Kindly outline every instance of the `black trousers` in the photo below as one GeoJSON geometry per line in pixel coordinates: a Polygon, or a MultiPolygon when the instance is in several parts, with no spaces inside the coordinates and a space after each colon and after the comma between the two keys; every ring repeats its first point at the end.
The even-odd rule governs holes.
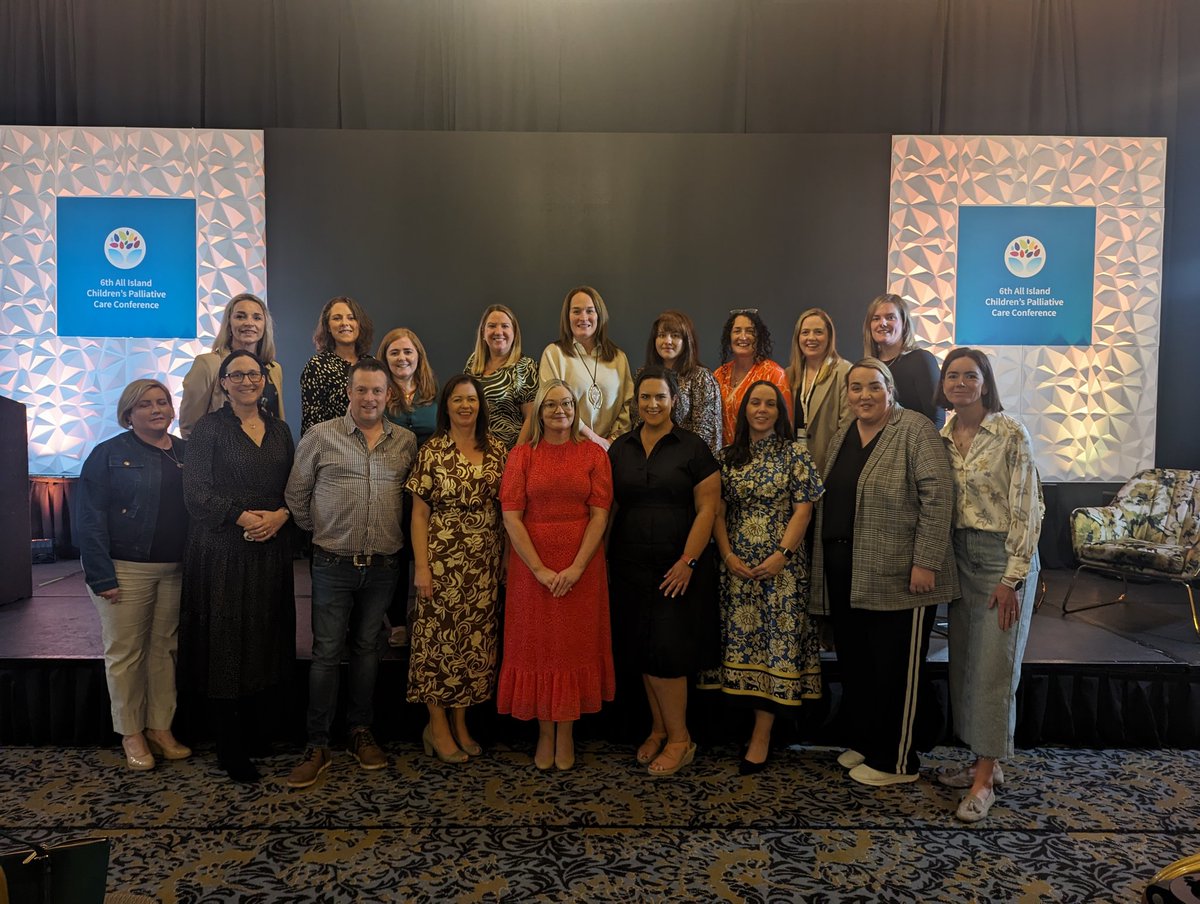
{"type": "Polygon", "coordinates": [[[831,609],[831,618],[843,688],[843,720],[848,746],[864,755],[866,764],[879,771],[896,774],[916,774],[919,770],[917,735],[920,707],[930,705],[926,662],[936,605],[896,611],[875,611],[850,607],[852,547],[844,543],[827,543],[824,547],[825,574],[831,609]]]}

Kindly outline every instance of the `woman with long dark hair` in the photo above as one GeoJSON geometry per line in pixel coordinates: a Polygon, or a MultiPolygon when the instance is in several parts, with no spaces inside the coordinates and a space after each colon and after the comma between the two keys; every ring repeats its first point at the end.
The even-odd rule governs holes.
{"type": "MultiPolygon", "coordinates": [[[[647,343],[644,366],[635,377],[635,383],[644,368],[657,366],[673,370],[678,383],[678,392],[672,406],[672,419],[679,426],[699,436],[714,454],[721,448],[721,395],[716,379],[701,363],[694,324],[688,315],[679,310],[668,310],[659,315],[652,325],[647,343]]],[[[633,426],[641,422],[635,395],[632,413],[633,426]]]]}
{"type": "Polygon", "coordinates": [[[750,706],[755,714],[751,735],[739,767],[743,775],[759,772],[768,762],[772,729],[777,713],[793,713],[806,701],[821,697],[819,641],[807,614],[808,562],[803,540],[815,500],[822,494],[822,484],[803,445],[796,442],[786,407],[786,397],[775,382],[764,380],[749,385],[739,408],[733,442],[720,453],[722,499],[714,526],[714,536],[723,566],[721,585],[722,663],[717,671],[704,677],[701,687],[719,688],[733,700],[750,706]]]}
{"type": "Polygon", "coordinates": [[[302,414],[301,434],[317,423],[344,416],[348,405],[346,386],[350,367],[361,357],[369,355],[373,337],[372,321],[357,301],[346,296],[338,296],[327,302],[320,312],[313,338],[316,354],[306,363],[300,378],[302,414]]]}

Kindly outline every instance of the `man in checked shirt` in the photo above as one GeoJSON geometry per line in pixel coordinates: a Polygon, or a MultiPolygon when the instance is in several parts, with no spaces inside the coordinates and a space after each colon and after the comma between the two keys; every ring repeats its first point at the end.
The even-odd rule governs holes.
{"type": "Polygon", "coordinates": [[[400,573],[402,487],[417,455],[415,435],[385,419],[389,376],[380,360],[365,356],[349,369],[347,389],[350,404],[346,414],[313,426],[301,439],[284,496],[298,526],[313,532],[312,569],[312,650],[307,717],[308,748],[303,761],[292,770],[287,785],[300,789],[314,784],[331,763],[330,732],[337,700],[340,662],[348,640],[349,650],[347,724],[349,728],[349,748],[363,769],[372,770],[387,766],[387,756],[371,734],[373,696],[380,653],[380,629],[400,573]]]}

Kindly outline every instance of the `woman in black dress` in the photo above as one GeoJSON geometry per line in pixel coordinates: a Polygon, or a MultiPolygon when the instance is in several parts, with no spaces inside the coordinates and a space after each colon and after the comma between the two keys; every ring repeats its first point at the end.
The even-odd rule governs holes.
{"type": "Polygon", "coordinates": [[[614,441],[609,451],[614,487],[613,524],[609,542],[610,592],[618,649],[627,668],[641,671],[652,717],[650,734],[635,755],[652,776],[671,775],[692,761],[696,750],[686,724],[687,676],[715,663],[719,640],[716,606],[716,571],[709,544],[720,495],[719,467],[706,443],[696,435],[673,424],[672,414],[680,390],[673,370],[649,365],[640,373],[633,395],[642,424],[614,441]]]}
{"type": "Polygon", "coordinates": [[[208,702],[220,765],[235,781],[256,782],[260,774],[250,760],[246,740],[260,732],[266,695],[287,678],[295,657],[295,622],[292,553],[285,526],[290,517],[283,496],[295,452],[288,426],[259,407],[264,381],[263,362],[250,352],[237,349],[222,361],[218,379],[229,401],[224,407],[199,419],[192,434],[183,473],[185,501],[192,520],[185,557],[180,632],[181,685],[208,702]]]}

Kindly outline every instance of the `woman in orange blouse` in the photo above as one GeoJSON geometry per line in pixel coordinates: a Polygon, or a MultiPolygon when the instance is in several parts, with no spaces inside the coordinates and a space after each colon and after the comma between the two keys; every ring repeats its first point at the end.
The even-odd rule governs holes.
{"type": "Polygon", "coordinates": [[[722,330],[721,348],[723,364],[714,371],[721,395],[723,410],[723,443],[728,446],[733,440],[738,410],[748,388],[758,381],[769,381],[780,389],[788,406],[787,417],[792,420],[792,394],[785,371],[781,366],[769,358],[772,348],[770,333],[755,307],[732,310],[722,330]]]}

